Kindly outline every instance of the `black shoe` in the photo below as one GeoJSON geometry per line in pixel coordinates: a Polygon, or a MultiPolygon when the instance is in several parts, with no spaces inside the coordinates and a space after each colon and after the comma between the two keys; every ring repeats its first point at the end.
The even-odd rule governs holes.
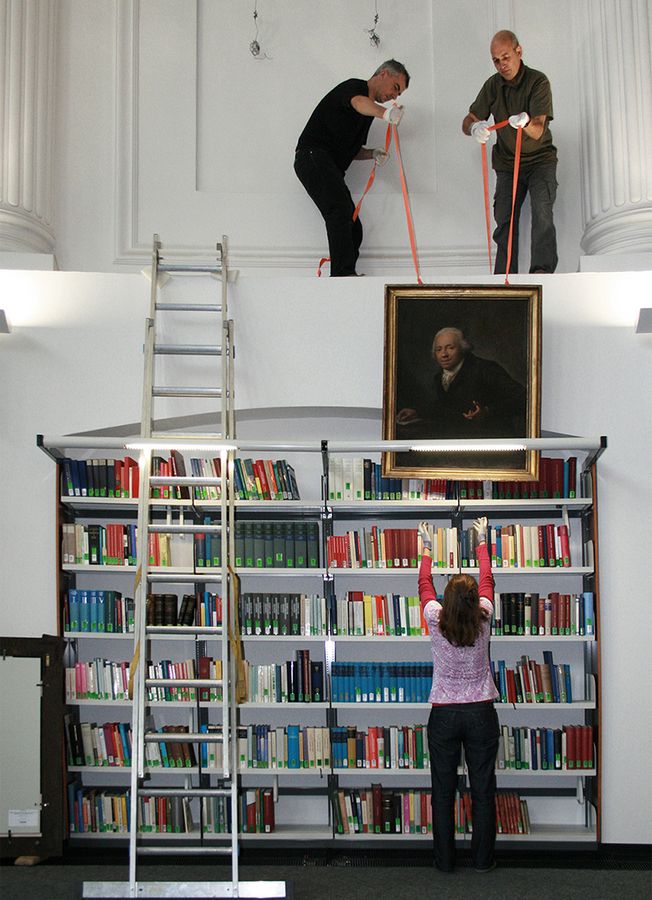
{"type": "Polygon", "coordinates": [[[494,860],[490,866],[482,868],[475,867],[475,871],[478,873],[485,874],[489,872],[490,872],[496,868],[496,863],[494,860]]]}

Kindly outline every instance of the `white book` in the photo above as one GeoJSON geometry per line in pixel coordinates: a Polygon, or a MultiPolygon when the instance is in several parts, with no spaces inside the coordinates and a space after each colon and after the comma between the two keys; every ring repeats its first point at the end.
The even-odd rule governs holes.
{"type": "Polygon", "coordinates": [[[343,461],[341,457],[330,457],[329,462],[329,500],[339,500],[343,499],[343,461]]]}
{"type": "Polygon", "coordinates": [[[353,486],[353,499],[356,501],[364,501],[364,459],[361,457],[357,457],[352,460],[353,470],[353,476],[352,480],[353,486]]]}
{"type": "Polygon", "coordinates": [[[351,457],[344,457],[342,460],[342,500],[354,500],[353,475],[353,461],[351,457]]]}

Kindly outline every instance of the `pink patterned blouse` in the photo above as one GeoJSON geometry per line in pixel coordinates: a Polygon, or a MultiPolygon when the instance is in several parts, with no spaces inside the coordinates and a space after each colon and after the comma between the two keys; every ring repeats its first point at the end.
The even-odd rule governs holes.
{"type": "Polygon", "coordinates": [[[494,684],[489,664],[489,654],[490,618],[493,611],[494,588],[490,562],[486,545],[482,543],[478,547],[478,555],[480,572],[479,583],[480,606],[490,615],[483,623],[479,637],[473,646],[458,647],[451,644],[441,633],[439,627],[439,618],[442,606],[436,597],[431,575],[431,558],[425,555],[421,561],[418,582],[419,597],[430,635],[433,660],[433,679],[428,702],[435,704],[464,703],[493,700],[499,696],[494,684]]]}

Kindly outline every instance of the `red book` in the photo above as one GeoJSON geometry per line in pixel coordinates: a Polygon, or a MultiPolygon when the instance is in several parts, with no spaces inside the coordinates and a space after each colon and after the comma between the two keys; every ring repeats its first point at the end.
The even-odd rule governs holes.
{"type": "Polygon", "coordinates": [[[271,499],[282,499],[282,493],[277,482],[273,466],[271,460],[264,460],[263,463],[270,491],[271,499]]]}
{"type": "Polygon", "coordinates": [[[123,472],[122,483],[123,495],[132,498],[139,498],[139,469],[137,461],[130,457],[125,457],[123,461],[123,472]]]}
{"type": "Polygon", "coordinates": [[[537,603],[537,611],[538,633],[540,635],[545,635],[545,598],[539,595],[537,603]]]}
{"type": "Polygon", "coordinates": [[[368,758],[370,763],[370,768],[378,768],[379,761],[378,756],[378,728],[375,726],[368,728],[369,754],[368,758]]]}
{"type": "Polygon", "coordinates": [[[564,730],[566,735],[566,762],[565,767],[568,769],[575,769],[577,731],[576,726],[566,726],[564,730]]]}
{"type": "Polygon", "coordinates": [[[515,679],[514,670],[507,668],[506,671],[507,697],[508,703],[517,703],[517,696],[515,679]]]}
{"type": "Polygon", "coordinates": [[[427,791],[420,791],[420,809],[421,813],[420,817],[421,827],[421,833],[426,834],[427,832],[428,813],[429,799],[427,791]]]}
{"type": "Polygon", "coordinates": [[[581,757],[583,768],[591,768],[593,765],[593,735],[592,726],[586,725],[581,727],[581,757]]]}
{"type": "Polygon", "coordinates": [[[577,496],[577,490],[576,486],[577,476],[577,458],[573,456],[568,458],[568,494],[569,498],[573,498],[577,496]]]}
{"type": "Polygon", "coordinates": [[[551,476],[551,496],[554,498],[559,498],[563,497],[563,483],[564,463],[563,459],[555,458],[549,461],[551,476]]]}
{"type": "Polygon", "coordinates": [[[568,528],[565,524],[558,527],[560,537],[561,549],[561,564],[565,567],[570,567],[571,563],[570,554],[569,537],[568,528]]]}
{"type": "Polygon", "coordinates": [[[527,657],[522,657],[521,660],[520,671],[525,693],[524,701],[529,702],[533,702],[534,698],[532,696],[532,687],[531,683],[527,657]]]}
{"type": "Polygon", "coordinates": [[[551,523],[545,524],[546,536],[547,561],[546,565],[552,567],[556,566],[555,543],[555,526],[551,523]]]}
{"type": "Polygon", "coordinates": [[[558,592],[552,592],[547,596],[551,602],[551,631],[552,635],[556,635],[560,634],[560,596],[558,592]]]}
{"type": "Polygon", "coordinates": [[[267,787],[263,792],[263,824],[265,833],[272,833],[275,829],[274,807],[272,789],[267,787]]]}
{"type": "Polygon", "coordinates": [[[550,473],[550,459],[542,456],[540,457],[539,470],[539,481],[538,496],[541,498],[545,498],[550,497],[551,480],[550,473]]]}
{"type": "Polygon", "coordinates": [[[264,464],[262,460],[255,460],[253,464],[256,478],[260,485],[261,494],[263,499],[271,499],[270,488],[266,476],[264,464]]]}
{"type": "Polygon", "coordinates": [[[382,786],[378,783],[372,783],[371,787],[374,831],[376,833],[382,833],[382,823],[383,819],[382,812],[382,786]]]}
{"type": "MultiPolygon", "coordinates": [[[[198,679],[209,679],[211,676],[211,666],[212,658],[207,656],[200,656],[198,660],[198,679]]],[[[201,687],[199,690],[199,701],[210,701],[210,687],[201,687]]]]}

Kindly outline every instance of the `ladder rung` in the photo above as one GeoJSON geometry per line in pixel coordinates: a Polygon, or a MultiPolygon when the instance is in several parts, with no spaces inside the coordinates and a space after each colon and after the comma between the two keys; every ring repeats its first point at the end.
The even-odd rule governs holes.
{"type": "Polygon", "coordinates": [[[222,525],[163,525],[159,524],[153,525],[149,524],[148,527],[148,533],[177,534],[220,533],[222,529],[222,525]]]}
{"type": "MultiPolygon", "coordinates": [[[[196,442],[203,441],[207,442],[220,441],[224,439],[223,433],[200,433],[202,434],[188,433],[182,434],[163,431],[151,431],[151,438],[160,439],[166,441],[166,446],[175,442],[184,443],[191,441],[196,442]]],[[[168,481],[164,477],[163,481],[168,481]]]]}
{"type": "Polygon", "coordinates": [[[162,583],[208,583],[221,582],[222,578],[221,571],[215,574],[197,573],[151,573],[147,575],[148,580],[153,583],[155,582],[162,583]]]}
{"type": "MultiPolygon", "coordinates": [[[[138,854],[147,855],[172,855],[176,856],[181,855],[185,855],[189,856],[198,854],[205,855],[231,855],[231,847],[213,846],[208,846],[204,845],[195,847],[173,846],[175,847],[157,846],[154,845],[150,846],[137,845],[136,849],[138,854]]],[[[226,839],[230,840],[231,835],[226,833],[222,833],[211,838],[226,839]]]]}
{"type": "Polygon", "coordinates": [[[159,262],[157,268],[158,272],[182,273],[186,272],[191,273],[222,273],[223,267],[220,263],[204,264],[187,264],[167,263],[159,262]]]}
{"type": "Polygon", "coordinates": [[[223,348],[219,345],[176,345],[154,344],[154,353],[158,355],[181,355],[204,356],[220,356],[223,348]]]}
{"type": "Polygon", "coordinates": [[[219,732],[208,732],[204,733],[186,732],[147,732],[144,736],[144,740],[149,743],[188,742],[222,743],[224,739],[223,734],[219,732]]]}
{"type": "Polygon", "coordinates": [[[149,480],[151,485],[191,485],[204,486],[221,485],[223,480],[221,476],[206,476],[202,477],[198,476],[172,476],[168,477],[164,476],[151,476],[149,480]]]}
{"type": "Polygon", "coordinates": [[[223,631],[222,626],[169,626],[162,625],[160,626],[146,626],[146,634],[186,634],[190,635],[194,634],[199,635],[222,635],[223,631]]]}
{"type": "Polygon", "coordinates": [[[222,313],[222,308],[221,304],[208,304],[186,303],[156,303],[154,308],[158,311],[173,311],[196,312],[203,312],[222,313]]]}
{"type": "Polygon", "coordinates": [[[177,679],[173,678],[145,678],[145,686],[150,687],[203,687],[207,688],[215,686],[222,686],[225,682],[221,679],[185,679],[181,678],[177,679]]]}
{"type": "Polygon", "coordinates": [[[231,788],[154,788],[150,789],[145,787],[137,789],[139,794],[145,796],[170,797],[191,797],[195,796],[218,797],[231,796],[231,788]]]}
{"type": "Polygon", "coordinates": [[[219,388],[200,387],[196,386],[182,387],[176,386],[172,387],[156,386],[151,390],[154,397],[194,397],[221,398],[223,389],[219,388]]]}

